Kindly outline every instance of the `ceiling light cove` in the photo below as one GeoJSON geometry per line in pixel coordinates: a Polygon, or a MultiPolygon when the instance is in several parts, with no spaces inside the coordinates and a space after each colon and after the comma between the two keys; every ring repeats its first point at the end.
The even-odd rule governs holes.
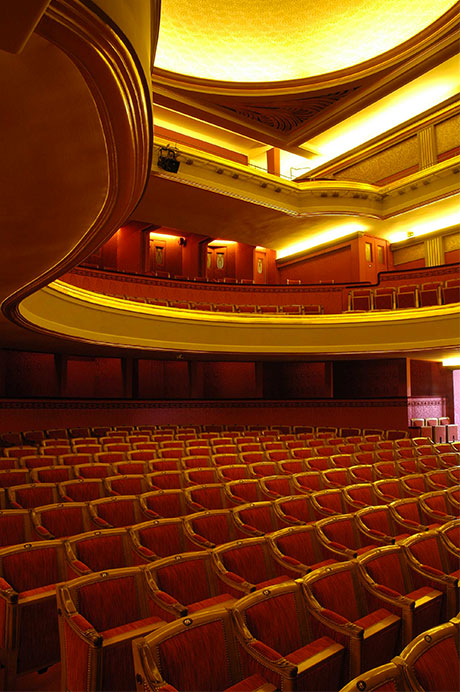
{"type": "Polygon", "coordinates": [[[277,252],[277,259],[285,258],[316,247],[332,241],[343,239],[357,232],[365,232],[370,227],[366,224],[353,221],[354,222],[347,222],[324,229],[321,232],[310,235],[295,243],[283,248],[277,252]]]}
{"type": "Polygon", "coordinates": [[[194,77],[227,81],[259,82],[298,79],[340,70],[373,58],[399,45],[430,25],[454,4],[453,0],[386,0],[382,4],[369,0],[342,0],[339,13],[336,3],[324,0],[233,0],[218,2],[214,0],[162,0],[162,17],[156,57],[156,67],[194,77]]]}

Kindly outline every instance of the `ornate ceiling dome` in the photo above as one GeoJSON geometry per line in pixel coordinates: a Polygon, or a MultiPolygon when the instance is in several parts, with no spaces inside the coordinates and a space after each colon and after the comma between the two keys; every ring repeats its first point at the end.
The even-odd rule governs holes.
{"type": "Polygon", "coordinates": [[[344,69],[372,59],[393,49],[425,29],[456,3],[451,0],[386,0],[378,4],[373,0],[343,0],[339,3],[323,0],[232,0],[219,2],[215,0],[162,0],[161,25],[155,67],[198,78],[239,82],[269,82],[307,78],[344,69]]]}

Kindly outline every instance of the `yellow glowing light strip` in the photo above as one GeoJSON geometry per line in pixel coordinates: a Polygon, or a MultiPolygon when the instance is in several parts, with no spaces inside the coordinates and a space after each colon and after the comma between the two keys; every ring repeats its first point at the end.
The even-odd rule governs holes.
{"type": "Polygon", "coordinates": [[[181,237],[180,234],[176,235],[171,234],[157,233],[155,231],[151,231],[150,234],[150,238],[163,239],[174,239],[178,240],[181,237]]]}
{"type": "Polygon", "coordinates": [[[460,367],[460,355],[458,356],[450,357],[442,360],[442,365],[445,367],[460,367]]]}
{"type": "Polygon", "coordinates": [[[341,155],[426,111],[427,107],[432,107],[457,94],[460,90],[460,73],[457,56],[455,56],[416,79],[319,135],[304,143],[307,149],[311,146],[315,147],[322,153],[317,157],[311,157],[311,170],[341,155]]]}
{"type": "Polygon", "coordinates": [[[405,309],[395,311],[391,310],[361,313],[338,313],[334,314],[301,316],[278,314],[255,314],[210,312],[193,309],[181,309],[170,307],[158,306],[112,297],[68,284],[60,280],[56,280],[42,290],[46,292],[50,290],[55,291],[77,301],[81,301],[98,307],[127,312],[134,312],[140,315],[179,320],[209,322],[227,322],[245,325],[253,323],[255,325],[270,324],[299,326],[306,325],[339,325],[345,323],[373,323],[380,322],[387,323],[418,319],[441,317],[458,314],[459,304],[453,304],[405,309]]]}
{"type": "Polygon", "coordinates": [[[285,258],[298,253],[315,248],[329,242],[343,240],[349,236],[355,234],[356,232],[368,230],[369,226],[362,223],[349,222],[344,224],[335,226],[326,230],[297,242],[296,243],[277,251],[277,259],[285,258]]]}

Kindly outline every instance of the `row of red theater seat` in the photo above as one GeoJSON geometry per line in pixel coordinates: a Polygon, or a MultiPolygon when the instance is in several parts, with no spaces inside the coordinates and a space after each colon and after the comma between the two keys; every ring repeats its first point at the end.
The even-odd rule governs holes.
{"type": "MultiPolygon", "coordinates": [[[[133,642],[134,665],[138,688],[144,691],[172,692],[179,689],[207,691],[215,688],[215,681],[219,680],[218,690],[263,690],[273,692],[280,687],[284,690],[299,689],[335,692],[347,676],[340,674],[340,668],[347,660],[356,661],[356,646],[351,657],[351,641],[347,650],[337,642],[338,637],[315,639],[309,627],[312,621],[307,609],[303,607],[302,582],[270,588],[242,599],[230,611],[224,608],[179,620],[133,642]],[[220,660],[227,660],[230,664],[226,675],[219,674],[214,658],[207,657],[203,668],[203,652],[194,645],[198,630],[204,650],[214,648],[214,639],[218,641],[216,653],[220,660]],[[278,621],[284,623],[271,647],[265,641],[275,638],[266,625],[278,621]],[[177,655],[178,644],[186,654],[187,666],[177,655]],[[258,664],[252,662],[256,651],[258,655],[258,664]],[[259,629],[262,637],[256,638],[259,629]]],[[[456,617],[419,634],[403,650],[389,662],[367,672],[365,662],[360,667],[364,670],[339,692],[356,692],[366,690],[388,690],[392,692],[419,692],[423,690],[456,690],[460,676],[459,651],[460,618],[456,617]]]]}
{"type": "Polygon", "coordinates": [[[294,425],[205,425],[134,425],[83,427],[75,427],[17,432],[6,432],[0,433],[0,446],[5,447],[14,445],[31,444],[35,445],[47,440],[58,440],[62,442],[70,442],[75,438],[81,437],[126,436],[135,435],[166,436],[165,439],[169,438],[186,440],[194,438],[209,439],[221,437],[243,437],[250,436],[267,437],[283,439],[292,439],[299,436],[318,437],[329,437],[339,435],[343,438],[356,437],[361,441],[370,437],[375,440],[387,438],[392,439],[407,437],[408,430],[365,429],[349,427],[294,425]]]}
{"type": "MultiPolygon", "coordinates": [[[[267,540],[262,536],[221,546],[211,555],[208,551],[185,554],[157,561],[149,568],[150,578],[148,584],[152,601],[149,614],[155,613],[154,619],[141,624],[149,630],[155,627],[160,616],[164,620],[170,620],[184,613],[184,608],[193,613],[207,606],[229,601],[234,602],[239,595],[250,590],[255,586],[264,587],[282,581],[299,573],[292,567],[301,563],[288,555],[283,566],[284,574],[273,573],[276,561],[271,563],[273,568],[267,567],[267,540]],[[220,579],[221,588],[216,587],[216,579],[220,579]],[[266,576],[273,575],[267,583],[266,576]],[[221,594],[224,588],[226,595],[221,594]],[[233,567],[237,572],[228,568],[233,567]]],[[[49,595],[50,587],[46,587],[50,574],[43,560],[49,561],[52,553],[55,559],[54,570],[57,582],[70,577],[64,574],[62,561],[63,552],[58,556],[60,541],[27,544],[18,550],[10,549],[0,551],[0,568],[2,576],[2,597],[12,597],[11,590],[6,588],[12,582],[19,596],[19,608],[21,604],[21,596],[27,594],[24,606],[37,606],[43,597],[47,597],[49,611],[49,595]],[[33,555],[34,569],[24,569],[33,555]],[[45,583],[34,587],[34,582],[43,578],[45,583]]],[[[110,594],[111,587],[105,587],[114,579],[123,578],[129,571],[129,577],[133,576],[132,568],[107,571],[63,585],[62,589],[72,596],[72,588],[78,589],[79,585],[98,584],[97,588],[93,589],[93,598],[77,598],[78,612],[86,621],[84,629],[80,633],[83,639],[88,638],[89,629],[102,633],[109,646],[113,634],[111,630],[122,625],[109,622],[113,616],[109,610],[116,610],[119,618],[121,609],[125,614],[128,606],[114,608],[115,600],[111,602],[112,609],[106,607],[113,596],[124,599],[127,595],[124,588],[121,592],[118,588],[110,594]],[[102,612],[89,614],[84,605],[104,608],[102,612]],[[92,627],[87,628],[88,616],[92,627]]],[[[85,540],[101,544],[105,535],[112,540],[109,552],[112,557],[116,554],[113,541],[117,532],[108,531],[90,534],[71,540],[73,551],[67,551],[67,555],[79,555],[74,563],[78,573],[85,573],[85,565],[78,558],[97,561],[104,553],[100,549],[88,546],[84,551],[85,540]]],[[[307,532],[310,540],[314,526],[291,527],[277,533],[285,551],[288,542],[297,537],[296,545],[299,546],[298,535],[302,530],[307,532]]],[[[137,536],[148,544],[153,532],[161,527],[162,522],[148,522],[134,528],[137,536]]],[[[73,619],[77,611],[69,613],[69,605],[73,600],[65,598],[61,609],[73,619]]],[[[348,555],[343,553],[337,557],[337,550],[329,540],[330,545],[328,549],[335,558],[342,560],[348,555]]],[[[138,551],[139,555],[151,558],[153,551],[143,544],[143,551],[138,551]]],[[[26,666],[27,652],[27,635],[25,640],[21,664],[26,666]]],[[[138,587],[142,570],[135,570],[138,587]]],[[[135,627],[128,627],[128,631],[144,634],[135,627]]],[[[43,657],[42,662],[52,663],[42,650],[43,657]]],[[[300,542],[305,553],[307,540],[300,542]]],[[[101,564],[96,562],[92,564],[98,571],[101,564]]],[[[50,631],[43,641],[49,643],[50,631]]],[[[21,621],[23,626],[27,619],[23,614],[21,621]]],[[[35,627],[45,623],[34,621],[35,627]]],[[[11,606],[18,606],[12,598],[11,606]]],[[[348,517],[341,517],[342,522],[347,521],[348,517]]],[[[49,617],[45,627],[50,628],[49,617]]],[[[73,622],[78,631],[79,622],[73,622]]],[[[9,662],[11,674],[11,656],[9,662]]],[[[109,689],[121,689],[115,686],[109,689]]],[[[76,653],[72,646],[72,654],[76,653]]],[[[33,655],[37,655],[36,648],[33,655]]]]}
{"type": "Polygon", "coordinates": [[[390,662],[359,675],[342,688],[341,692],[358,692],[366,689],[371,690],[406,690],[410,692],[424,690],[448,690],[455,691],[458,687],[458,681],[460,677],[460,649],[459,645],[460,633],[460,617],[456,616],[447,622],[425,631],[413,639],[398,656],[394,657],[390,662]]]}
{"type": "Polygon", "coordinates": [[[426,307],[460,302],[460,277],[441,282],[437,281],[424,283],[420,285],[414,284],[395,287],[389,286],[383,286],[375,288],[367,288],[353,289],[348,296],[348,310],[353,311],[385,310],[426,307]]]}
{"type": "Polygon", "coordinates": [[[319,471],[313,478],[311,473],[299,474],[295,477],[269,477],[259,480],[255,479],[231,481],[227,484],[212,484],[191,486],[185,489],[149,489],[143,476],[112,477],[103,482],[99,479],[86,480],[73,483],[12,486],[8,494],[11,509],[0,511],[1,543],[54,538],[76,534],[95,528],[110,528],[129,525],[143,520],[182,516],[209,510],[229,510],[240,531],[247,535],[274,530],[286,526],[306,523],[333,515],[356,511],[373,505],[391,505],[391,512],[403,527],[414,526],[419,529],[422,523],[446,521],[460,515],[460,488],[457,477],[449,475],[446,480],[452,485],[438,490],[428,490],[423,474],[416,474],[401,478],[349,485],[340,485],[340,479],[335,479],[335,486],[323,489],[327,481],[319,471]],[[61,502],[57,501],[59,492],[61,502]]]}

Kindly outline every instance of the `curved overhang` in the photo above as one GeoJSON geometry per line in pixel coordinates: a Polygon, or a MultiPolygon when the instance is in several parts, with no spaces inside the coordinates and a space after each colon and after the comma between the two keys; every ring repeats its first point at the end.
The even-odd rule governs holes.
{"type": "Polygon", "coordinates": [[[311,316],[278,316],[213,313],[154,306],[115,298],[76,287],[60,281],[55,282],[23,300],[18,309],[17,318],[24,326],[42,332],[87,343],[121,348],[194,354],[295,355],[385,354],[454,348],[458,342],[458,304],[397,311],[382,311],[376,314],[364,313],[311,316]]]}
{"type": "MultiPolygon", "coordinates": [[[[88,7],[78,0],[53,0],[20,53],[13,55],[0,50],[0,83],[2,95],[1,125],[3,142],[2,155],[0,224],[5,251],[0,255],[0,300],[3,314],[10,319],[20,300],[77,264],[109,237],[124,222],[141,198],[150,170],[152,147],[152,117],[150,88],[135,50],[120,27],[91,3],[88,7]]],[[[1,327],[7,343],[15,342],[14,327],[3,320],[1,327]]],[[[151,41],[151,25],[146,28],[151,41]]]]}

